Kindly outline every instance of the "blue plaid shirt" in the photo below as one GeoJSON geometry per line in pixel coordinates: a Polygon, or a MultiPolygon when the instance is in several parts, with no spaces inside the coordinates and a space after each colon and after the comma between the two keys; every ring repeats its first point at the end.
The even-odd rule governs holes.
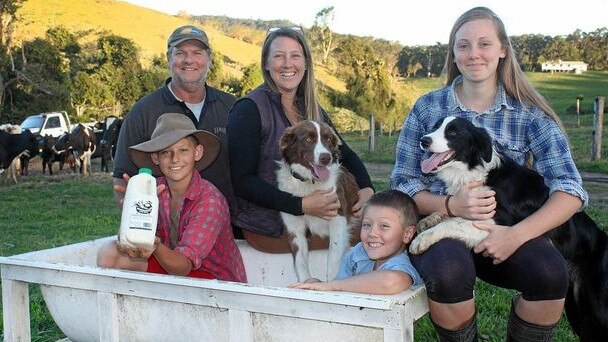
{"type": "Polygon", "coordinates": [[[422,136],[431,132],[438,121],[448,116],[462,117],[470,120],[476,126],[486,128],[493,141],[495,149],[501,154],[511,158],[519,164],[524,165],[530,153],[533,157],[533,169],[542,175],[551,192],[562,191],[580,198],[583,202],[581,210],[588,205],[588,195],[582,186],[582,180],[571,155],[567,139],[555,122],[538,108],[526,106],[507,94],[503,86],[499,85],[493,106],[481,113],[466,108],[459,100],[455,92],[455,87],[462,82],[462,76],[458,76],[451,85],[426,94],[417,101],[404,123],[396,146],[396,162],[390,178],[390,187],[404,192],[412,197],[419,192],[426,190],[436,194],[445,194],[445,184],[435,176],[422,174],[420,162],[430,156],[430,152],[424,152],[419,145],[419,141],[422,136]]]}

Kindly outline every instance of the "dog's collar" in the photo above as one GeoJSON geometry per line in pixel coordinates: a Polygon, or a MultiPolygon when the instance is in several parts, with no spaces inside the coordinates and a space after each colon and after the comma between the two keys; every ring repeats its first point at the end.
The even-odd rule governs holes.
{"type": "MultiPolygon", "coordinates": [[[[298,180],[304,182],[308,182],[308,180],[296,172],[292,170],[291,173],[292,177],[293,177],[298,180]]],[[[313,185],[315,182],[314,178],[310,180],[312,181],[313,185]]]]}

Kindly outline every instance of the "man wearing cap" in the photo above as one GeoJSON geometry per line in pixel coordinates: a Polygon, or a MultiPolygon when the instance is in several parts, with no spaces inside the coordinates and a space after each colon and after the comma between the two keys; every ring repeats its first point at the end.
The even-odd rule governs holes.
{"type": "Polygon", "coordinates": [[[188,25],[177,28],[168,39],[167,48],[167,57],[171,75],[162,87],[141,99],[132,107],[124,121],[118,139],[114,164],[113,181],[116,200],[121,207],[127,181],[123,177],[124,173],[131,176],[137,173],[137,167],[128,155],[128,148],[149,140],[161,114],[170,112],[184,115],[191,119],[197,128],[212,132],[220,139],[221,147],[218,157],[210,166],[201,172],[201,176],[211,182],[223,193],[232,208],[235,201],[230,178],[226,129],[229,111],[236,100],[234,96],[206,85],[206,78],[212,64],[209,40],[203,29],[188,25]]]}

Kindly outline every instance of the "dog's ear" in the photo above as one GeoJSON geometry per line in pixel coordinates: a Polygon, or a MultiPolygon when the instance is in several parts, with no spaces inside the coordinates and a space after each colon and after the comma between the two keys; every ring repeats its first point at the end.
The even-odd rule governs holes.
{"type": "Polygon", "coordinates": [[[475,131],[476,139],[482,160],[486,162],[490,162],[492,158],[492,140],[490,136],[484,128],[476,127],[475,131]]]}
{"type": "Polygon", "coordinates": [[[285,156],[285,151],[288,147],[293,145],[296,139],[296,135],[295,135],[293,127],[288,127],[284,132],[284,133],[280,139],[279,144],[279,148],[284,158],[285,156]]]}

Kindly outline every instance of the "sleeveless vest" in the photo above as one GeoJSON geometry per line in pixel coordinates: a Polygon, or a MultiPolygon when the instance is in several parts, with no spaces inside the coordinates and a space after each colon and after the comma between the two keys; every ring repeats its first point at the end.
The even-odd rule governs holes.
{"type": "MultiPolygon", "coordinates": [[[[276,173],[278,166],[276,162],[282,159],[279,147],[279,140],[288,126],[288,123],[283,118],[281,99],[281,94],[273,92],[266,84],[262,84],[244,97],[253,101],[257,106],[260,114],[261,124],[261,135],[260,158],[257,173],[258,177],[268,183],[277,186],[276,173]]],[[[280,237],[283,233],[283,224],[280,216],[279,211],[259,206],[237,196],[237,210],[235,222],[237,226],[259,234],[275,237],[280,237]]]]}

